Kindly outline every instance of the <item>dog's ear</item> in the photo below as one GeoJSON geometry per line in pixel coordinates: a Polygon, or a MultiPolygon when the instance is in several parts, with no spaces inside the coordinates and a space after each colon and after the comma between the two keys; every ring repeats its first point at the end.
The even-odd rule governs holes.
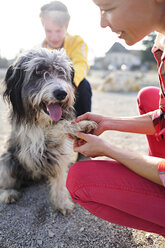
{"type": "Polygon", "coordinates": [[[21,94],[22,86],[25,74],[24,70],[16,66],[11,65],[8,69],[5,77],[4,82],[6,89],[3,95],[4,99],[5,99],[10,103],[12,104],[13,110],[16,115],[20,118],[23,114],[24,116],[24,111],[22,99],[21,94]]]}
{"type": "Polygon", "coordinates": [[[8,69],[6,73],[5,80],[6,81],[10,78],[13,73],[13,65],[11,65],[8,69]]]}

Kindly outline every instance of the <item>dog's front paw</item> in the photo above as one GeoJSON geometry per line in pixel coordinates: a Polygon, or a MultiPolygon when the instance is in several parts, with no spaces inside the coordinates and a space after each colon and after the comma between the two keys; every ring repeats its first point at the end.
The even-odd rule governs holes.
{"type": "Polygon", "coordinates": [[[86,133],[93,133],[94,129],[98,128],[97,127],[97,123],[95,121],[91,121],[85,120],[80,122],[79,121],[80,128],[81,130],[79,131],[86,133]]]}
{"type": "Polygon", "coordinates": [[[71,126],[69,134],[74,137],[75,137],[76,132],[92,133],[93,133],[93,132],[97,127],[98,126],[96,122],[95,121],[83,120],[84,121],[79,121],[81,122],[71,124],[71,126]]]}
{"type": "Polygon", "coordinates": [[[72,213],[74,209],[74,203],[68,198],[66,199],[64,200],[66,201],[61,202],[59,207],[58,205],[54,203],[52,207],[54,211],[58,210],[60,211],[62,215],[66,216],[72,213]]]}
{"type": "Polygon", "coordinates": [[[0,189],[0,202],[3,202],[8,204],[13,203],[19,200],[21,196],[21,192],[18,191],[13,189],[5,189],[7,190],[0,189]]]}
{"type": "Polygon", "coordinates": [[[62,205],[59,209],[60,212],[65,216],[66,216],[72,213],[74,209],[74,203],[68,198],[66,202],[65,201],[63,208],[62,205]]]}

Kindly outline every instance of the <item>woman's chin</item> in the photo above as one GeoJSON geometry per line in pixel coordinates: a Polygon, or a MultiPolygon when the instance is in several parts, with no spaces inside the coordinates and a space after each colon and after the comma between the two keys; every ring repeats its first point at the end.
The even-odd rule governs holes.
{"type": "Polygon", "coordinates": [[[125,43],[129,46],[131,46],[135,45],[138,41],[131,40],[127,39],[125,39],[125,43]]]}
{"type": "Polygon", "coordinates": [[[132,46],[141,41],[145,36],[141,36],[137,37],[133,36],[135,37],[127,37],[125,36],[124,38],[125,42],[128,46],[132,46]]]}

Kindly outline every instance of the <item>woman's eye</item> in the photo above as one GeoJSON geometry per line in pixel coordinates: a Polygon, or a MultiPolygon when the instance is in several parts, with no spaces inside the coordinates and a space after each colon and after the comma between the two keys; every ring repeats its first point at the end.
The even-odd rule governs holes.
{"type": "Polygon", "coordinates": [[[110,9],[106,9],[108,10],[101,10],[101,14],[103,15],[108,13],[112,10],[110,9]]]}

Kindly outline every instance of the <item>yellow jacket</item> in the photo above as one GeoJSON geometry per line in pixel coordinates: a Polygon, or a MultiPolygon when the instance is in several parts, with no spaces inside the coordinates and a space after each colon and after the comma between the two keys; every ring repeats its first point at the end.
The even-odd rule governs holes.
{"type": "MultiPolygon", "coordinates": [[[[89,67],[87,62],[88,52],[88,47],[87,45],[80,36],[76,35],[73,36],[67,33],[67,34],[64,41],[64,48],[68,57],[69,57],[73,64],[73,65],[75,72],[74,79],[74,83],[75,83],[77,87],[83,79],[87,76],[87,71],[88,73],[89,67]]],[[[45,47],[48,47],[46,41],[44,41],[42,45],[45,47]]]]}

